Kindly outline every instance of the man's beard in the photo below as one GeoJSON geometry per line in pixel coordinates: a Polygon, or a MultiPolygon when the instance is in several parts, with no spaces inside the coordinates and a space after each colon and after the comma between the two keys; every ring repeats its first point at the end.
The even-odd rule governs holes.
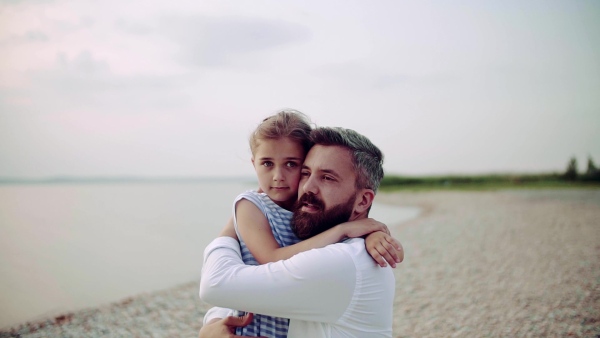
{"type": "Polygon", "coordinates": [[[356,194],[350,197],[346,202],[335,206],[326,211],[324,202],[311,193],[305,193],[295,204],[293,210],[293,217],[291,223],[292,229],[298,238],[303,240],[311,237],[329,229],[339,224],[349,221],[353,211],[356,194]],[[308,203],[320,210],[313,213],[304,212],[301,209],[304,203],[308,203]]]}

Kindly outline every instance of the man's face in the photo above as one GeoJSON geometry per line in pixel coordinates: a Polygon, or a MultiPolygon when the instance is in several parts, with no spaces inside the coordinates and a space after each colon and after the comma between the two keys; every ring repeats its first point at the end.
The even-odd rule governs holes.
{"type": "Polygon", "coordinates": [[[301,239],[306,239],[324,231],[338,224],[348,221],[353,213],[356,200],[357,192],[355,183],[357,178],[353,168],[350,152],[345,148],[337,146],[329,146],[315,145],[307,155],[302,168],[298,192],[299,198],[294,208],[294,215],[292,221],[292,227],[297,236],[301,239]]]}

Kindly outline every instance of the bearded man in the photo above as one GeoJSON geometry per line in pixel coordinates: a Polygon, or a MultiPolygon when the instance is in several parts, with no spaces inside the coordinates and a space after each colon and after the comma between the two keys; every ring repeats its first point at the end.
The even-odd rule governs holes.
{"type": "MultiPolygon", "coordinates": [[[[289,259],[258,266],[248,266],[243,263],[237,241],[230,237],[219,237],[206,247],[199,295],[204,301],[218,306],[279,317],[290,318],[288,337],[391,337],[395,279],[391,269],[378,267],[367,252],[362,238],[349,239],[329,246],[300,253],[289,259]]],[[[293,229],[299,238],[306,239],[341,223],[367,217],[383,175],[383,154],[369,139],[352,130],[340,128],[316,128],[310,133],[314,145],[308,153],[303,165],[299,189],[299,198],[294,208],[293,229]]],[[[250,317],[241,318],[229,317],[223,319],[223,311],[217,310],[207,313],[204,320],[205,325],[200,332],[200,337],[212,337],[231,336],[231,327],[244,325],[250,317]]]]}

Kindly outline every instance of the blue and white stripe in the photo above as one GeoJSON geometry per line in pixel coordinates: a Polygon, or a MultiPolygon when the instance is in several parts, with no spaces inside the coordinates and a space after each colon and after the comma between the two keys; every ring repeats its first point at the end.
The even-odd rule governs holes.
{"type": "MultiPolygon", "coordinates": [[[[237,221],[235,211],[235,206],[238,201],[242,199],[246,199],[256,205],[263,213],[266,217],[269,223],[275,239],[281,247],[292,245],[300,241],[296,236],[291,229],[291,224],[292,212],[281,207],[272,201],[266,194],[253,191],[247,191],[237,196],[234,202],[233,209],[234,221],[236,232],[240,241],[240,246],[244,263],[248,265],[259,265],[248,249],[245,243],[242,239],[237,228],[237,221]]],[[[254,314],[253,322],[248,326],[241,328],[237,328],[236,335],[249,336],[257,337],[262,336],[273,338],[286,338],[289,325],[289,319],[269,316],[258,314],[254,314]]],[[[238,315],[242,315],[245,313],[238,310],[238,315]]]]}

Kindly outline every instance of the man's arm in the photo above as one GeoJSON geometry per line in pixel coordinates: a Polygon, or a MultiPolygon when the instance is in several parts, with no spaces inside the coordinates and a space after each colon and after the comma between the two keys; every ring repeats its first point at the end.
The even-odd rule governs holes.
{"type": "Polygon", "coordinates": [[[247,266],[242,262],[238,242],[228,237],[218,237],[205,249],[205,257],[200,286],[200,296],[204,301],[219,306],[280,317],[323,322],[335,322],[344,312],[351,301],[356,284],[356,269],[352,257],[341,249],[338,244],[301,253],[289,259],[258,266],[247,266]]]}
{"type": "Polygon", "coordinates": [[[212,320],[207,323],[204,323],[199,333],[199,338],[215,338],[222,337],[226,338],[237,337],[243,337],[234,334],[237,327],[245,326],[249,325],[252,321],[253,317],[253,313],[248,313],[241,317],[234,317],[230,316],[222,319],[218,319],[212,320]]]}
{"type": "Polygon", "coordinates": [[[204,316],[203,319],[203,324],[205,325],[211,321],[215,319],[221,319],[225,318],[229,316],[235,316],[236,311],[231,309],[216,307],[211,307],[204,316]]]}

